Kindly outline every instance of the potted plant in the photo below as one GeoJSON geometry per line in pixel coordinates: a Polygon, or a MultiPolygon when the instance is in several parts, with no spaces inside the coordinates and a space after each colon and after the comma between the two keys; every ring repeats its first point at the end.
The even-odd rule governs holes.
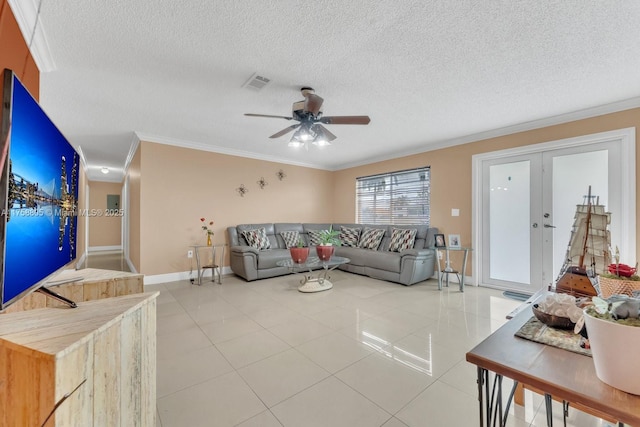
{"type": "Polygon", "coordinates": [[[330,259],[334,251],[334,246],[339,246],[341,243],[339,239],[339,231],[330,229],[328,230],[324,230],[320,232],[320,244],[316,247],[316,251],[319,259],[323,261],[326,261],[330,259]]]}
{"type": "Polygon", "coordinates": [[[207,246],[211,246],[212,244],[212,238],[214,234],[212,227],[214,223],[214,221],[209,221],[207,226],[207,224],[206,219],[203,217],[199,219],[202,223],[202,227],[201,225],[202,230],[206,232],[207,240],[207,246]]]}
{"type": "Polygon", "coordinates": [[[640,293],[636,291],[633,298],[626,295],[614,295],[607,299],[596,297],[591,298],[594,304],[584,309],[584,320],[594,362],[597,377],[605,383],[613,387],[632,394],[640,395],[640,375],[635,367],[637,363],[637,356],[640,352],[640,293]]]}
{"type": "Polygon", "coordinates": [[[307,260],[309,253],[309,247],[304,247],[304,242],[301,236],[298,241],[296,246],[290,248],[290,252],[292,260],[296,263],[302,264],[307,260]]]}
{"type": "Polygon", "coordinates": [[[615,262],[608,266],[608,273],[599,274],[598,280],[600,289],[600,294],[603,298],[607,298],[613,295],[624,295],[631,296],[634,290],[640,290],[640,277],[636,275],[637,267],[633,267],[619,263],[620,257],[618,248],[616,246],[615,262]]]}

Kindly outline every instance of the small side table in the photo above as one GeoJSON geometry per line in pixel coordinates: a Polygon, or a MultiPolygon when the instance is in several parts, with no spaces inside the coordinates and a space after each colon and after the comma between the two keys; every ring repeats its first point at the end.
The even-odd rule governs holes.
{"type": "Polygon", "coordinates": [[[437,260],[436,261],[438,277],[438,289],[442,291],[443,278],[446,274],[446,286],[449,287],[449,274],[455,274],[458,278],[460,292],[464,292],[464,287],[465,275],[468,253],[474,249],[467,247],[456,248],[448,247],[435,247],[437,260]],[[462,267],[460,271],[455,270],[451,265],[450,256],[450,251],[463,251],[463,256],[462,267]],[[445,260],[445,268],[441,269],[440,251],[444,252],[446,257],[445,260]]]}
{"type": "Polygon", "coordinates": [[[216,273],[218,278],[217,283],[222,285],[221,276],[222,265],[224,261],[225,251],[226,244],[221,244],[219,245],[213,245],[209,246],[205,245],[193,245],[191,246],[194,250],[196,260],[197,276],[197,284],[202,286],[202,278],[206,269],[212,269],[212,281],[216,282],[216,273]],[[211,250],[211,255],[210,264],[208,259],[202,260],[200,254],[200,250],[204,248],[211,250]]]}

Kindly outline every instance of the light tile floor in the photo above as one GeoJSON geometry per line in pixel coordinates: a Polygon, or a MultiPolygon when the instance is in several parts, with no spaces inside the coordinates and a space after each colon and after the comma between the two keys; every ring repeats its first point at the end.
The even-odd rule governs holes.
{"type": "MultiPolygon", "coordinates": [[[[475,367],[465,362],[465,353],[506,321],[504,317],[520,303],[506,298],[499,291],[468,286],[461,294],[456,285],[438,292],[436,282],[432,280],[407,287],[335,270],[332,274],[333,289],[315,294],[298,293],[298,277],[286,276],[247,283],[234,276],[224,276],[222,286],[208,281],[200,287],[185,281],[148,286],[144,290],[159,290],[157,328],[157,425],[162,427],[233,426],[337,427],[341,426],[428,427],[479,425],[475,367]]],[[[543,398],[527,391],[525,407],[512,406],[508,426],[546,426],[543,398]]],[[[568,425],[576,427],[609,426],[606,422],[571,409],[568,425]]],[[[553,408],[557,425],[562,425],[561,404],[553,408]]]]}

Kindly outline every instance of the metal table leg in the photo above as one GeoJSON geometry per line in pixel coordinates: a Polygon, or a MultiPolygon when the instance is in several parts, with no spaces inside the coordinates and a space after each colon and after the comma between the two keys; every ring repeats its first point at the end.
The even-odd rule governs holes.
{"type": "Polygon", "coordinates": [[[502,388],[503,375],[494,374],[493,385],[490,387],[490,372],[487,370],[478,366],[477,371],[478,394],[479,406],[479,419],[481,427],[495,427],[497,422],[500,427],[506,426],[510,406],[518,383],[515,381],[505,406],[503,409],[502,388]]]}

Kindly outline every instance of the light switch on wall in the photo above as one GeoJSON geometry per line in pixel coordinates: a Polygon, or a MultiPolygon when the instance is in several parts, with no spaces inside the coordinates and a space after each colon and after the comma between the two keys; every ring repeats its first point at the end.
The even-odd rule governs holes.
{"type": "Polygon", "coordinates": [[[459,217],[459,209],[455,208],[452,208],[451,211],[451,216],[457,217],[458,215],[459,217]]]}

